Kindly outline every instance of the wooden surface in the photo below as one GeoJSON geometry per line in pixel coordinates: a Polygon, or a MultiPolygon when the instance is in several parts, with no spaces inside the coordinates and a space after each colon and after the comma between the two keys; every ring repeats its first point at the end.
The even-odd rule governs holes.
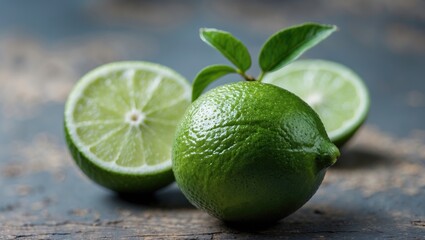
{"type": "Polygon", "coordinates": [[[424,77],[425,55],[425,2],[420,0],[389,1],[377,0],[335,1],[331,0],[311,1],[158,1],[27,1],[5,0],[0,9],[0,239],[187,239],[266,239],[270,238],[319,239],[425,239],[425,81],[424,77]],[[329,170],[324,182],[314,197],[302,208],[291,216],[268,228],[246,229],[226,225],[190,205],[174,184],[152,196],[120,196],[96,185],[87,179],[74,164],[64,143],[62,126],[63,105],[70,90],[80,76],[90,69],[103,63],[121,60],[144,60],[157,62],[169,66],[190,79],[204,66],[215,63],[226,63],[224,59],[200,41],[197,28],[206,26],[220,28],[234,32],[256,54],[265,38],[277,29],[306,21],[316,21],[339,25],[340,31],[303,57],[333,60],[348,65],[361,75],[370,89],[372,104],[368,121],[356,136],[344,149],[338,163],[329,170]]]}

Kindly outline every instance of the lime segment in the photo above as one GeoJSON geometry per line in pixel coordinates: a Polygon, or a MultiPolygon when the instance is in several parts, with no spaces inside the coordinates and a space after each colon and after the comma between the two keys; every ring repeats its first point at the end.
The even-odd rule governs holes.
{"type": "Polygon", "coordinates": [[[156,64],[144,62],[120,62],[104,65],[92,71],[82,78],[70,94],[65,109],[65,128],[68,144],[77,163],[88,176],[100,184],[117,191],[129,192],[154,190],[159,187],[172,181],[171,160],[171,148],[176,127],[184,111],[190,103],[190,85],[184,78],[172,70],[156,64]],[[163,180],[151,180],[156,176],[163,180]]]}
{"type": "Polygon", "coordinates": [[[266,75],[263,82],[273,84],[288,90],[292,92],[301,98],[313,108],[319,115],[331,140],[339,146],[346,142],[355,132],[364,121],[367,115],[369,107],[369,98],[367,89],[360,77],[351,70],[344,66],[333,62],[321,60],[302,60],[293,63],[284,68],[266,75]]]}

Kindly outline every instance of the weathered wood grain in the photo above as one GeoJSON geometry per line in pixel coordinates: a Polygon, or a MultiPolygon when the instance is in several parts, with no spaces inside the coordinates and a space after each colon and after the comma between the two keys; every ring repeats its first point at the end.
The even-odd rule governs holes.
{"type": "Polygon", "coordinates": [[[339,1],[325,0],[312,2],[308,1],[187,1],[178,3],[166,0],[162,1],[93,1],[84,4],[80,1],[27,3],[21,6],[15,1],[5,1],[0,8],[0,239],[425,239],[425,84],[423,80],[425,25],[424,2],[415,0],[393,1],[377,0],[339,1]],[[249,48],[258,49],[267,35],[281,27],[312,20],[339,25],[340,31],[306,56],[314,58],[324,58],[341,62],[353,68],[363,77],[370,90],[372,104],[368,122],[343,150],[341,159],[329,171],[320,189],[306,205],[294,214],[272,226],[264,227],[229,226],[193,207],[174,184],[152,196],[121,196],[95,185],[82,174],[71,159],[63,139],[63,105],[70,90],[80,76],[91,68],[107,62],[131,59],[153,60],[169,66],[191,78],[203,67],[221,60],[197,39],[197,27],[224,26],[246,41],[249,48]],[[65,13],[66,21],[54,20],[47,22],[40,20],[55,12],[65,13]],[[42,12],[39,7],[50,10],[42,12]],[[149,14],[137,14],[144,11],[149,14]]]}
{"type": "MultiPolygon", "coordinates": [[[[121,196],[98,187],[87,180],[71,163],[63,166],[66,170],[59,168],[37,173],[23,172],[11,174],[3,174],[1,188],[7,198],[2,198],[0,210],[1,216],[0,239],[65,239],[72,238],[79,239],[152,238],[175,239],[185,238],[202,239],[239,239],[288,238],[296,237],[301,239],[322,238],[348,239],[357,238],[423,238],[425,231],[425,209],[424,194],[425,180],[423,174],[425,166],[421,157],[422,148],[408,154],[403,151],[399,151],[397,147],[413,139],[396,139],[371,127],[365,127],[344,151],[339,163],[329,171],[323,184],[313,199],[299,211],[275,225],[263,228],[228,226],[190,205],[174,184],[152,196],[121,196]]],[[[7,165],[2,170],[8,169],[7,165]]]]}

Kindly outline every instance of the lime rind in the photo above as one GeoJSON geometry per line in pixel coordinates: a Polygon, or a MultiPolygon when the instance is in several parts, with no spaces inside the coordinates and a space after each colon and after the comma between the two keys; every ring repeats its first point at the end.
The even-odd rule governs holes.
{"type": "Polygon", "coordinates": [[[77,164],[86,175],[95,182],[109,189],[122,193],[148,193],[169,185],[174,179],[173,171],[166,169],[160,171],[144,174],[126,174],[128,173],[114,171],[103,167],[88,159],[75,145],[70,138],[67,130],[65,126],[65,138],[73,158],[77,164]]]}
{"type": "MultiPolygon", "coordinates": [[[[328,130],[328,135],[331,140],[338,145],[341,145],[353,135],[356,130],[360,127],[365,120],[369,111],[370,101],[367,88],[359,76],[350,69],[340,64],[323,60],[299,60],[277,71],[267,74],[263,81],[266,83],[271,83],[284,88],[295,93],[305,101],[311,105],[311,101],[315,99],[306,99],[306,94],[302,94],[305,92],[310,91],[309,86],[304,86],[308,80],[304,79],[293,79],[292,83],[288,83],[291,74],[294,74],[298,72],[304,74],[303,77],[310,76],[314,80],[314,74],[327,72],[334,77],[338,77],[341,81],[340,85],[346,84],[353,86],[355,93],[349,93],[355,97],[358,102],[353,115],[348,119],[339,119],[343,121],[340,126],[332,126],[337,129],[328,130]],[[290,87],[296,87],[293,89],[290,87]]],[[[327,94],[332,98],[335,93],[335,89],[327,89],[324,87],[314,86],[315,83],[310,83],[315,87],[319,88],[325,99],[327,94]]],[[[335,118],[350,114],[346,111],[341,113],[340,115],[332,114],[335,118]]],[[[323,116],[323,112],[313,106],[318,112],[320,116],[321,114],[322,120],[326,120],[323,116]]],[[[330,129],[329,124],[334,124],[329,122],[324,122],[330,129]]],[[[327,107],[322,105],[322,109],[327,107]]],[[[339,103],[331,103],[335,105],[339,103]]]]}
{"type": "MultiPolygon", "coordinates": [[[[184,89],[183,91],[182,100],[187,99],[188,104],[190,101],[190,86],[186,80],[178,73],[166,67],[157,64],[146,62],[118,62],[116,63],[106,64],[91,71],[82,78],[76,85],[69,97],[65,107],[65,128],[70,141],[81,154],[87,159],[100,168],[113,172],[122,173],[128,175],[151,175],[167,171],[171,171],[171,159],[170,159],[151,165],[144,164],[138,167],[128,167],[117,165],[116,162],[112,161],[107,162],[95,155],[86,144],[85,145],[77,133],[77,128],[74,119],[73,112],[78,100],[82,98],[84,90],[91,84],[99,78],[107,76],[112,73],[126,69],[132,69],[144,71],[153,72],[165,78],[169,78],[177,81],[180,86],[184,89]]],[[[129,135],[132,128],[128,127],[128,133],[129,135]]]]}

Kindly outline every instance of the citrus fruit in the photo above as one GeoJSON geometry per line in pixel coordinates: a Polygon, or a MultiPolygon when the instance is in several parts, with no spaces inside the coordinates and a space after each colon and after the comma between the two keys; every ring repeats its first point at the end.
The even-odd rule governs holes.
{"type": "Polygon", "coordinates": [[[293,63],[281,69],[266,75],[263,82],[270,83],[291,91],[309,104],[318,114],[323,122],[328,134],[330,138],[336,145],[341,146],[352,137],[365,120],[369,109],[369,98],[367,89],[360,77],[351,70],[340,64],[328,61],[320,60],[302,60],[293,63]]]}
{"type": "Polygon", "coordinates": [[[174,180],[171,168],[171,149],[176,127],[184,111],[190,102],[190,85],[185,79],[175,72],[165,67],[151,63],[143,62],[119,62],[102,66],[91,71],[80,80],[70,94],[65,107],[65,131],[67,143],[77,164],[88,177],[104,187],[120,192],[150,192],[169,184],[174,180]]]}
{"type": "Polygon", "coordinates": [[[271,222],[276,221],[290,214],[302,206],[315,192],[322,181],[326,169],[334,163],[339,155],[339,150],[329,139],[317,114],[303,101],[295,95],[283,89],[270,84],[264,84],[257,81],[250,82],[246,81],[220,86],[201,96],[187,109],[177,129],[173,149],[173,170],[179,187],[192,204],[225,221],[243,223],[271,222]]]}

